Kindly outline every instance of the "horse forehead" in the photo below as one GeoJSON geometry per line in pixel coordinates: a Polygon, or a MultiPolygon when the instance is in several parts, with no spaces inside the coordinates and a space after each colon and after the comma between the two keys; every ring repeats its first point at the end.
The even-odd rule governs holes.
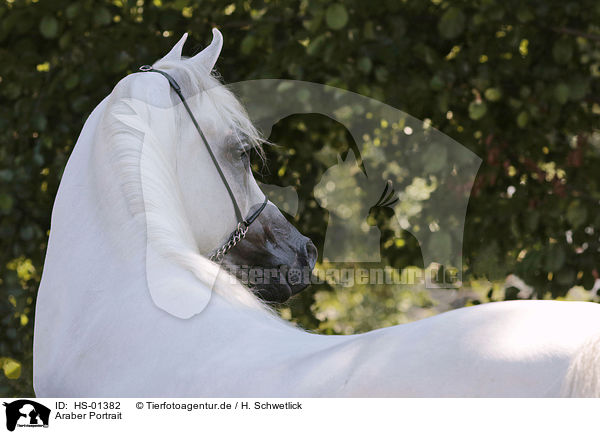
{"type": "Polygon", "coordinates": [[[185,99],[191,111],[191,114],[186,111],[182,104],[180,104],[181,114],[181,123],[189,122],[191,133],[195,136],[199,136],[192,120],[192,116],[196,119],[203,133],[209,141],[212,146],[228,144],[234,135],[234,130],[232,126],[231,120],[226,118],[222,111],[217,106],[217,101],[212,97],[204,93],[199,94],[185,99]]]}

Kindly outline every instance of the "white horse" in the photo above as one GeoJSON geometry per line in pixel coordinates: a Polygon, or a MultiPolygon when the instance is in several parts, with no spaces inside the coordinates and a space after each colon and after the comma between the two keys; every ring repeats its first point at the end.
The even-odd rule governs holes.
{"type": "MultiPolygon", "coordinates": [[[[600,304],[579,302],[517,301],[493,303],[460,309],[412,323],[350,336],[323,336],[305,332],[278,318],[247,288],[219,270],[206,256],[225,241],[237,222],[227,193],[190,119],[161,74],[137,73],[124,78],[89,117],[65,170],[54,207],[47,256],[37,302],[34,348],[34,385],[37,396],[244,396],[303,397],[318,396],[481,397],[600,396],[600,304]]],[[[245,137],[245,147],[254,145],[258,136],[236,99],[210,75],[222,47],[222,36],[215,30],[212,44],[193,58],[180,58],[185,37],[155,66],[177,78],[245,214],[264,199],[243,159],[238,138],[245,137]]],[[[297,233],[290,234],[276,208],[270,203],[245,241],[244,254],[232,252],[231,263],[259,255],[264,263],[314,266],[314,246],[297,233]]],[[[298,290],[285,282],[262,290],[266,299],[285,299],[298,290]]]]}

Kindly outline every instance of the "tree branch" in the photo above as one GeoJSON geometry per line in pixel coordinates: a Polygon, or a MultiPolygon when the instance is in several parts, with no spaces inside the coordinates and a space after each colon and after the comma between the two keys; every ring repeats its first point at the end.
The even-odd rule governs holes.
{"type": "Polygon", "coordinates": [[[600,35],[597,35],[583,32],[575,29],[565,27],[562,27],[558,28],[552,28],[553,31],[559,33],[572,35],[581,37],[586,39],[595,41],[600,42],[600,35]]]}

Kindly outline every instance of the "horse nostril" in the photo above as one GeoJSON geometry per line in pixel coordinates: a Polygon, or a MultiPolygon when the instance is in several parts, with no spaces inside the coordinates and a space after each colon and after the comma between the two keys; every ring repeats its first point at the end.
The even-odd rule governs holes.
{"type": "Polygon", "coordinates": [[[317,259],[318,253],[317,249],[311,240],[309,239],[306,244],[306,246],[305,246],[308,263],[311,269],[315,266],[317,259]]]}

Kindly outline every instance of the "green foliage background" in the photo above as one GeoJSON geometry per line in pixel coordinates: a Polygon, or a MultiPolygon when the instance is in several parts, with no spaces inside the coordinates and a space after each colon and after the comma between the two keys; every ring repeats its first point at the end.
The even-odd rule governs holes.
{"type": "MultiPolygon", "coordinates": [[[[588,299],[598,272],[600,214],[597,210],[600,198],[598,169],[600,141],[600,3],[594,0],[472,1],[427,0],[351,1],[337,3],[321,0],[282,1],[106,0],[2,0],[0,7],[0,359],[0,395],[33,395],[31,357],[35,299],[43,264],[52,204],[62,172],[85,118],[123,76],[163,56],[185,31],[191,32],[185,55],[191,55],[208,43],[213,25],[222,30],[226,42],[217,67],[227,82],[259,78],[289,78],[333,85],[375,98],[421,119],[430,119],[433,126],[484,158],[473,189],[465,227],[464,272],[478,296],[468,295],[463,304],[474,298],[476,302],[518,297],[563,297],[575,285],[588,299]],[[505,291],[497,284],[513,272],[536,289],[525,296],[512,286],[505,291]]],[[[270,139],[283,146],[269,150],[269,170],[261,181],[297,187],[302,209],[295,223],[321,247],[328,216],[315,202],[311,190],[329,164],[314,159],[314,154],[326,145],[342,152],[352,144],[343,128],[328,119],[312,115],[287,118],[278,125],[270,139]]],[[[283,316],[324,333],[350,333],[410,320],[411,306],[426,310],[435,304],[427,294],[355,287],[341,291],[325,284],[309,289],[280,310],[283,316]]],[[[386,263],[395,267],[422,266],[419,248],[411,238],[395,243],[385,225],[386,215],[373,215],[383,232],[382,251],[386,263]]]]}

